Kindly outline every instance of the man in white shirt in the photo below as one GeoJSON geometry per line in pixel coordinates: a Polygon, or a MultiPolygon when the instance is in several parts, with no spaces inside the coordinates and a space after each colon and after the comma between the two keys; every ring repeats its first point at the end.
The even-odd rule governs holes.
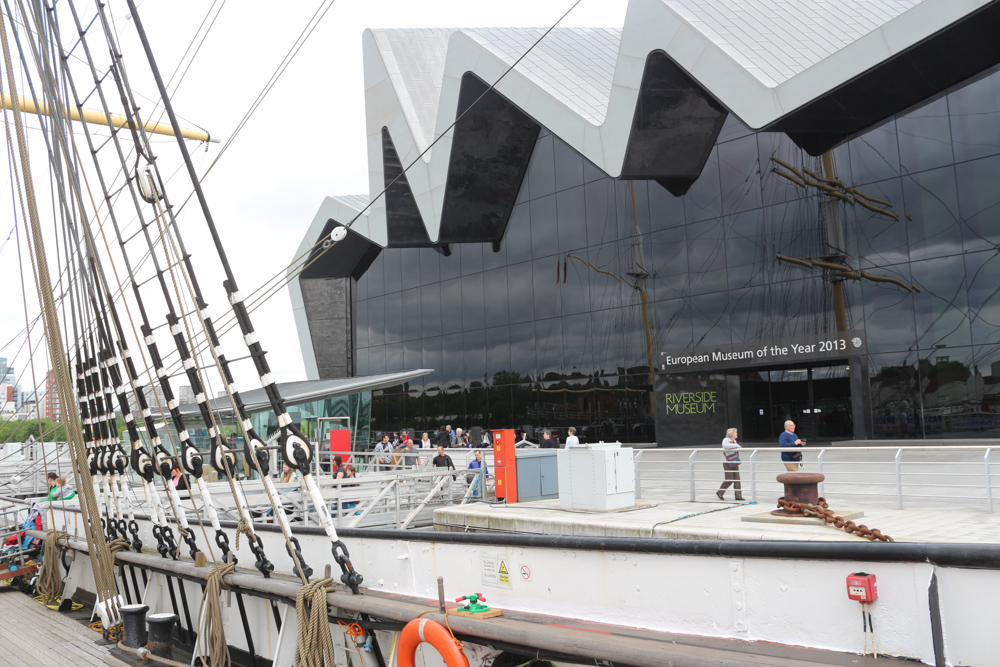
{"type": "Polygon", "coordinates": [[[567,429],[568,435],[565,444],[567,448],[580,445],[579,439],[576,434],[576,428],[571,426],[567,429]]]}

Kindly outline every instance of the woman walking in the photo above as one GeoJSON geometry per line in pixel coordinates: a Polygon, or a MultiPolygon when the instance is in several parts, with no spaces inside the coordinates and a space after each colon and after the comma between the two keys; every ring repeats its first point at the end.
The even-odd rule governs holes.
{"type": "Polygon", "coordinates": [[[737,442],[738,432],[737,428],[729,428],[726,432],[726,436],[722,442],[722,447],[725,458],[723,465],[725,479],[716,495],[723,501],[725,491],[730,485],[734,485],[735,501],[743,501],[739,472],[740,459],[738,454],[741,447],[737,442]]]}

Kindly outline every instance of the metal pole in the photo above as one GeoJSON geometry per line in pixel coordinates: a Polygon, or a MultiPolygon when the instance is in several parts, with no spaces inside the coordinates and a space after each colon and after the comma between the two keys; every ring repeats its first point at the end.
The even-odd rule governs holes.
{"type": "Polygon", "coordinates": [[[635,495],[635,499],[641,499],[642,495],[642,484],[640,462],[643,455],[643,450],[637,450],[634,460],[635,495]]]}
{"type": "Polygon", "coordinates": [[[898,449],[894,459],[895,465],[897,484],[897,505],[898,509],[903,509],[902,471],[902,463],[901,459],[903,449],[898,449]]]}
{"type": "MultiPolygon", "coordinates": [[[[823,475],[824,463],[824,457],[827,451],[826,449],[822,449],[819,453],[817,461],[817,468],[819,473],[823,475]]],[[[818,493],[820,496],[824,496],[824,485],[821,481],[818,485],[818,493]]]]}
{"type": "Polygon", "coordinates": [[[993,513],[993,498],[991,476],[991,458],[992,448],[988,448],[985,453],[984,458],[986,487],[987,507],[989,513],[993,513]]]}
{"type": "Polygon", "coordinates": [[[695,461],[698,451],[694,449],[689,457],[689,483],[690,501],[695,502],[695,461]]]}
{"type": "Polygon", "coordinates": [[[396,483],[395,488],[395,527],[399,529],[401,516],[400,511],[400,485],[396,483]]]}

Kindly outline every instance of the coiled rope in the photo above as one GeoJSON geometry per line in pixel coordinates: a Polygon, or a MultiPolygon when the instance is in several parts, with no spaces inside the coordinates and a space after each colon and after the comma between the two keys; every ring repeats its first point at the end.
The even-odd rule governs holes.
{"type": "Polygon", "coordinates": [[[334,590],[334,578],[323,578],[304,585],[299,590],[296,601],[298,629],[295,662],[296,667],[322,667],[335,664],[334,646],[329,626],[327,607],[327,594],[334,590]]]}
{"type": "Polygon", "coordinates": [[[42,598],[42,603],[47,606],[59,604],[61,600],[63,589],[61,573],[59,565],[59,541],[69,536],[65,533],[53,529],[48,531],[44,540],[43,553],[43,560],[37,584],[37,590],[42,598]]]}
{"type": "Polygon", "coordinates": [[[220,599],[224,576],[236,571],[236,563],[224,563],[216,566],[207,576],[206,585],[199,614],[204,624],[202,630],[198,634],[197,646],[202,665],[207,665],[211,667],[229,667],[231,663],[231,656],[224,632],[224,626],[220,603],[220,599]],[[207,645],[208,652],[207,658],[205,651],[207,645]]]}

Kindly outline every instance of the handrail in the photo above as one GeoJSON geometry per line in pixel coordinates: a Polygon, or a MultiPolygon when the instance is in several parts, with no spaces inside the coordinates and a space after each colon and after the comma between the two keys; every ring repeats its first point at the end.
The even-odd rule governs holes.
{"type": "Polygon", "coordinates": [[[438,482],[423,499],[416,508],[413,509],[399,527],[401,529],[405,529],[434,496],[438,494],[443,486],[448,480],[448,476],[442,476],[438,482]]]}
{"type": "MultiPolygon", "coordinates": [[[[868,502],[891,502],[898,510],[918,500],[939,503],[939,499],[979,502],[989,513],[994,511],[993,473],[991,455],[995,446],[804,447],[793,450],[803,455],[803,463],[826,475],[820,493],[836,495],[841,501],[845,496],[862,497],[868,502]],[[941,460],[927,454],[947,454],[946,460],[941,460]]],[[[646,492],[659,499],[696,501],[700,499],[713,501],[722,479],[715,467],[716,462],[723,460],[723,450],[718,446],[707,447],[663,448],[635,455],[637,496],[646,492]]],[[[794,451],[789,448],[743,446],[744,464],[741,468],[741,483],[748,488],[751,500],[757,501],[759,487],[762,483],[777,489],[781,487],[769,476],[772,471],[783,472],[779,455],[794,451]]]]}

